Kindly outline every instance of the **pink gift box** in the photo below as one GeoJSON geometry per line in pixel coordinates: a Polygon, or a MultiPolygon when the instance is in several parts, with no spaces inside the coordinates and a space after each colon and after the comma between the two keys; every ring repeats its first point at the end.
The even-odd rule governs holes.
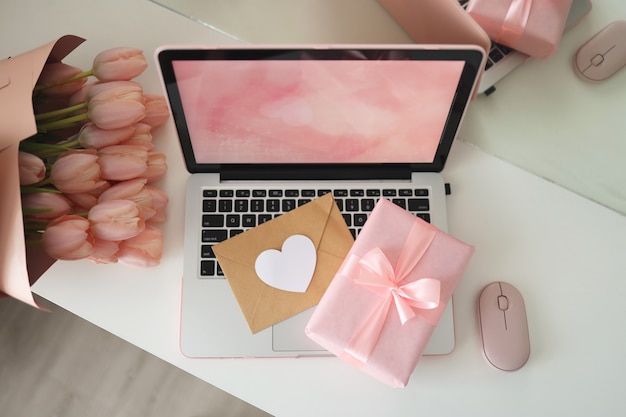
{"type": "Polygon", "coordinates": [[[354,244],[306,326],[306,334],[313,340],[337,356],[390,386],[402,388],[406,385],[473,253],[474,248],[443,232],[385,199],[380,199],[354,244]]]}
{"type": "Polygon", "coordinates": [[[546,58],[556,51],[562,35],[572,2],[572,0],[470,0],[467,6],[467,12],[487,33],[493,41],[512,48],[536,58],[546,58]]]}

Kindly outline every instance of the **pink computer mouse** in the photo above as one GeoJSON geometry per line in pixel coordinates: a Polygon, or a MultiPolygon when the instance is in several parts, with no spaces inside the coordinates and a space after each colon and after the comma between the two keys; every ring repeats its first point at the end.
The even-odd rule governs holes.
{"type": "Polygon", "coordinates": [[[506,371],[513,371],[522,367],[528,360],[530,353],[530,344],[528,326],[524,301],[519,291],[513,285],[503,282],[493,282],[485,287],[479,296],[478,309],[483,350],[486,358],[494,367],[506,371]]]}
{"type": "Polygon", "coordinates": [[[603,81],[609,78],[626,65],[626,21],[615,21],[604,28],[588,41],[580,47],[574,58],[574,68],[576,73],[584,80],[596,82],[603,81]]]}

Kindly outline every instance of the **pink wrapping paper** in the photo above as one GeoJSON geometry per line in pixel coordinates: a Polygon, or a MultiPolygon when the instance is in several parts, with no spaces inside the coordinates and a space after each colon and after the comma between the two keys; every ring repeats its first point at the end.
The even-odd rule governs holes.
{"type": "Polygon", "coordinates": [[[555,52],[559,44],[571,5],[573,0],[470,0],[467,6],[467,11],[474,20],[486,31],[490,38],[496,42],[510,47],[536,58],[547,58],[555,52]]]}
{"type": "Polygon", "coordinates": [[[474,252],[474,248],[441,231],[385,199],[381,198],[306,326],[306,334],[313,340],[342,359],[392,387],[405,387],[408,381],[474,252]],[[383,277],[371,271],[377,268],[388,273],[383,277]],[[380,318],[381,329],[375,323],[380,318]]]}
{"type": "Polygon", "coordinates": [[[3,116],[0,120],[0,193],[0,265],[0,297],[4,294],[11,296],[33,306],[40,308],[32,294],[29,286],[54,262],[39,248],[26,248],[24,240],[18,166],[18,149],[20,141],[35,134],[37,130],[32,103],[32,91],[46,62],[59,62],[81,43],[85,40],[70,34],[59,39],[17,56],[0,61],[0,112],[3,116]]]}

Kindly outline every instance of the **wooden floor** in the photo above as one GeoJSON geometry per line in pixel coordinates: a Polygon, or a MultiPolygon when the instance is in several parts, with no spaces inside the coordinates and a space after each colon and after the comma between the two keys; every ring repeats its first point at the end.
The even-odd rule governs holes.
{"type": "Polygon", "coordinates": [[[141,350],[101,329],[55,306],[46,305],[53,309],[53,313],[44,313],[9,298],[0,299],[0,416],[7,417],[203,417],[267,416],[269,415],[141,350]]]}

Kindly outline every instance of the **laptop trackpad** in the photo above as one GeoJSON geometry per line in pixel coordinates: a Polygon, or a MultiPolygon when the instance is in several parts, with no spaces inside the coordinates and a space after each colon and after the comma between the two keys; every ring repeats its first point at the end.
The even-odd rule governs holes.
{"type": "MultiPolygon", "coordinates": [[[[273,344],[272,346],[274,351],[302,351],[325,352],[326,350],[307,337],[304,330],[315,308],[314,307],[275,325],[272,327],[273,335],[273,344]]],[[[453,311],[453,305],[451,301],[445,309],[440,321],[424,351],[424,355],[443,355],[451,353],[454,349],[455,345],[455,337],[453,311]]]]}
{"type": "Polygon", "coordinates": [[[277,324],[272,327],[273,335],[273,351],[318,351],[323,352],[326,350],[307,337],[304,330],[315,308],[315,306],[277,324]]]}

